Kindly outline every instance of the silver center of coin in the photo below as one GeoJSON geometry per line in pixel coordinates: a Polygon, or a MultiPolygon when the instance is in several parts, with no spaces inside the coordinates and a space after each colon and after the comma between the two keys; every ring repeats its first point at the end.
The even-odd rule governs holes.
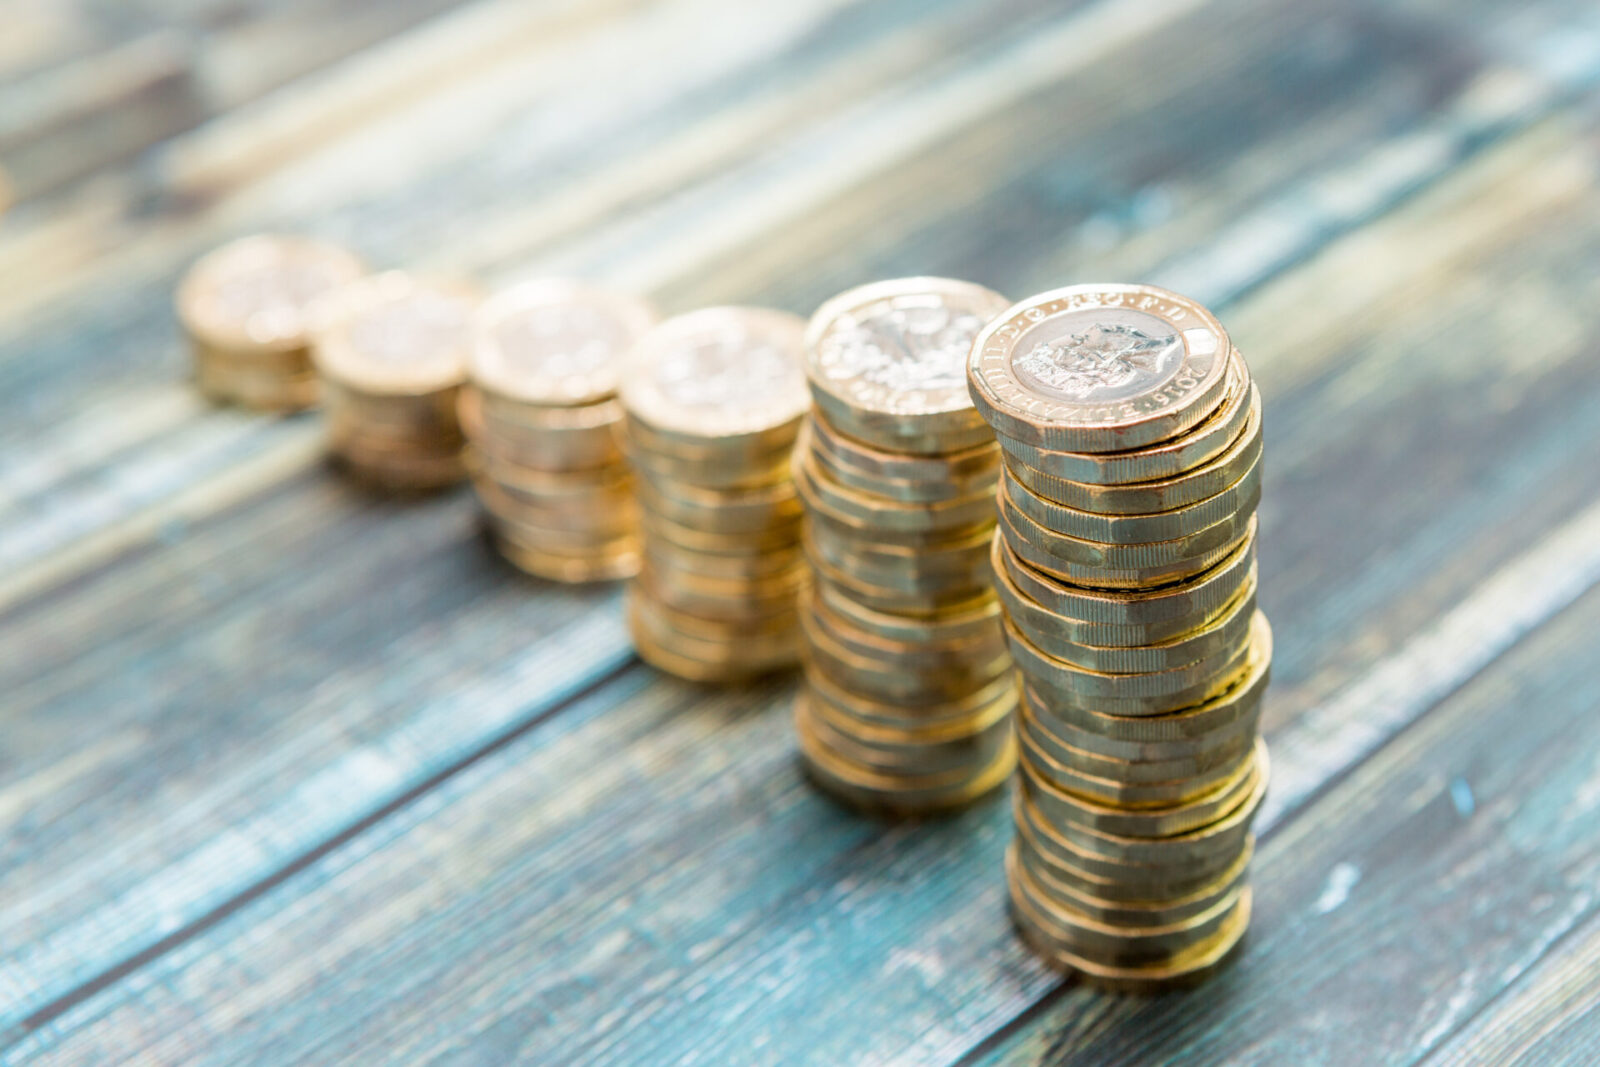
{"type": "Polygon", "coordinates": [[[1183,362],[1183,343],[1170,324],[1149,313],[1119,308],[1095,308],[1053,317],[1026,331],[1015,345],[1012,366],[1018,380],[1033,391],[1073,401],[1104,403],[1126,400],[1161,388],[1176,372],[1183,362]]]}
{"type": "Polygon", "coordinates": [[[672,350],[655,364],[655,383],[661,394],[675,405],[684,408],[719,409],[752,406],[770,398],[774,390],[803,386],[802,371],[793,358],[769,343],[741,332],[699,339],[672,350]]]}
{"type": "Polygon", "coordinates": [[[606,364],[627,344],[626,334],[613,319],[589,307],[568,305],[530,308],[517,313],[500,324],[495,331],[495,339],[508,365],[518,373],[531,379],[556,379],[585,375],[606,364]]]}
{"type": "Polygon", "coordinates": [[[965,365],[972,340],[985,323],[976,315],[939,304],[931,306],[879,306],[835,331],[825,340],[822,363],[826,374],[836,380],[861,379],[894,393],[965,388],[965,365]]]}
{"type": "Polygon", "coordinates": [[[397,367],[424,364],[463,349],[468,343],[471,309],[466,302],[426,291],[417,291],[404,299],[381,304],[368,310],[349,326],[348,336],[351,346],[375,362],[397,367]]]}
{"type": "Polygon", "coordinates": [[[338,286],[343,277],[329,265],[280,263],[263,263],[220,280],[212,291],[210,313],[216,321],[236,324],[250,340],[263,343],[295,335],[305,330],[307,310],[316,299],[338,286]]]}

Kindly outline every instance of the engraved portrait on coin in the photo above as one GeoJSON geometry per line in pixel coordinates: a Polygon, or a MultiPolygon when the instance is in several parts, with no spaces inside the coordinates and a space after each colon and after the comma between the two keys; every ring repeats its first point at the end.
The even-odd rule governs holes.
{"type": "Polygon", "coordinates": [[[1035,330],[1020,343],[1012,363],[1020,380],[1038,390],[1072,400],[1105,402],[1129,397],[1159,386],[1174,373],[1182,357],[1182,344],[1171,325],[1152,315],[1130,310],[1112,309],[1101,311],[1087,311],[1064,315],[1035,330]]]}

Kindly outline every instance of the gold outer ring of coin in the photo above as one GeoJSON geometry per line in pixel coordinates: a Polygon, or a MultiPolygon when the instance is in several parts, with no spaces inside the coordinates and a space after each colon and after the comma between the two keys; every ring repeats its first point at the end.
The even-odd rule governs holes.
{"type": "Polygon", "coordinates": [[[1080,639],[1082,631],[1054,626],[1061,620],[1029,602],[1019,601],[1002,572],[995,577],[1006,616],[1030,643],[1051,657],[1088,670],[1111,674],[1125,674],[1158,672],[1202,661],[1246,640],[1256,606],[1254,585],[1247,585],[1238,598],[1221,613],[1188,632],[1166,641],[1134,646],[1103,646],[1088,643],[1080,639]]]}
{"type": "MultiPolygon", "coordinates": [[[[1016,303],[987,326],[974,342],[967,368],[971,400],[997,433],[1043,448],[1082,452],[1113,452],[1139,448],[1175,437],[1204,420],[1222,401],[1232,350],[1226,331],[1207,309],[1183,296],[1148,285],[1088,284],[1053,290],[1016,303]],[[1017,356],[1042,340],[1038,332],[1048,323],[1083,317],[1101,322],[1131,315],[1158,320],[1170,330],[1182,353],[1172,371],[1131,395],[1097,400],[1049,395],[1016,368],[1017,356]]],[[[1137,374],[1137,364],[1128,359],[1125,363],[1137,374]]]]}
{"type": "MultiPolygon", "coordinates": [[[[1183,694],[1212,682],[1220,675],[1238,676],[1249,652],[1249,639],[1220,648],[1204,659],[1164,670],[1125,674],[1116,674],[1084,668],[1053,657],[1036,647],[1002,614],[1002,623],[1018,667],[1047,698],[1058,691],[1069,693],[1090,706],[1103,710],[1108,702],[1163,698],[1173,694],[1183,694]],[[1041,679],[1049,689],[1038,685],[1041,679]]],[[[1253,637],[1257,623],[1252,616],[1249,631],[1253,637]]]]}
{"type": "Polygon", "coordinates": [[[1106,516],[1129,516],[1173,511],[1212,498],[1241,481],[1247,471],[1258,466],[1264,441],[1260,429],[1260,400],[1255,401],[1244,432],[1225,452],[1201,466],[1171,478],[1139,483],[1107,486],[1071,481],[1036,470],[1010,454],[1001,452],[1011,476],[1036,495],[1059,505],[1106,516]]]}
{"type": "Polygon", "coordinates": [[[318,379],[311,372],[284,374],[234,370],[218,366],[201,357],[195,364],[195,385],[209,398],[223,404],[238,404],[257,411],[296,411],[315,406],[321,397],[318,379]]]}
{"type": "Polygon", "coordinates": [[[1009,664],[1003,650],[987,662],[955,664],[938,672],[907,669],[892,658],[865,656],[843,645],[816,624],[815,620],[802,613],[799,619],[807,665],[826,675],[848,691],[886,703],[922,700],[941,702],[955,700],[985,687],[1008,672],[1009,664]]]}
{"type": "Polygon", "coordinates": [[[565,507],[532,508],[511,498],[499,485],[472,471],[469,462],[468,470],[481,505],[503,522],[525,530],[551,544],[560,543],[580,548],[583,541],[601,541],[637,534],[637,514],[631,506],[600,510],[565,507]]]}
{"type": "Polygon", "coordinates": [[[783,644],[799,640],[799,624],[792,600],[785,599],[770,604],[766,615],[751,615],[746,605],[733,602],[728,615],[697,614],[674,606],[659,594],[647,564],[641,571],[632,588],[634,597],[647,604],[646,610],[653,613],[655,620],[680,635],[697,640],[729,644],[746,642],[754,646],[766,643],[783,644]]]}
{"type": "MultiPolygon", "coordinates": [[[[982,324],[1003,311],[1008,303],[1006,297],[971,282],[935,277],[910,277],[884,280],[849,289],[824,302],[810,318],[805,333],[806,373],[818,405],[830,413],[843,410],[868,432],[864,440],[885,443],[893,451],[898,439],[958,434],[980,422],[965,389],[957,362],[947,384],[931,378],[907,388],[897,382],[879,382],[849,363],[834,341],[840,334],[863,329],[879,314],[940,313],[971,319],[974,337],[982,324]]],[[[879,340],[906,357],[904,364],[920,363],[909,334],[888,328],[879,340]]],[[[970,346],[970,336],[945,338],[962,357],[970,346]]],[[[894,351],[878,350],[893,361],[894,351]]]]}
{"type": "Polygon", "coordinates": [[[899,664],[906,669],[945,671],[955,667],[984,666],[1007,654],[1004,638],[998,626],[990,633],[957,642],[913,641],[890,641],[858,628],[829,610],[812,589],[799,595],[799,610],[809,615],[812,623],[829,634],[841,647],[864,658],[899,664]]]}
{"type": "Polygon", "coordinates": [[[611,551],[608,546],[624,545],[637,554],[639,543],[636,531],[625,526],[608,529],[567,529],[543,525],[517,513],[498,510],[498,501],[480,494],[484,517],[490,528],[499,535],[529,547],[550,553],[586,557],[611,551]]]}
{"type": "Polygon", "coordinates": [[[1258,767],[1253,758],[1241,761],[1234,775],[1210,792],[1178,804],[1151,808],[1133,808],[1114,803],[1104,803],[1064,791],[1026,762],[1020,765],[1019,784],[1037,810],[1065,836],[1070,837],[1084,829],[1094,829],[1109,834],[1142,838],[1175,836],[1216,822],[1244,803],[1253,791],[1258,767]]]}
{"type": "Polygon", "coordinates": [[[1019,700],[1018,728],[1035,750],[1050,761],[1076,773],[1111,781],[1141,785],[1174,782],[1184,778],[1201,777],[1234,765],[1249,749],[1256,735],[1257,716],[1252,714],[1206,736],[1190,748],[1143,758],[1108,754],[1077,742],[1096,736],[1062,729],[1041,716],[1027,700],[1019,700]]]}
{"type": "Polygon", "coordinates": [[[993,493],[998,477],[997,473],[986,474],[983,478],[964,481],[896,481],[865,473],[840,462],[822,450],[811,448],[802,433],[798,448],[805,453],[818,472],[832,482],[852,492],[891,501],[901,505],[935,504],[993,493]]]}
{"type": "Polygon", "coordinates": [[[625,362],[618,394],[630,419],[648,428],[655,438],[671,438],[693,448],[714,442],[758,444],[776,431],[786,432],[811,409],[803,365],[805,323],[800,317],[776,310],[747,307],[711,307],[665,319],[636,341],[625,362]],[[755,354],[773,353],[762,366],[770,370],[783,369],[778,377],[760,380],[741,377],[725,381],[720,395],[737,399],[686,398],[675,383],[688,381],[702,391],[715,382],[715,372],[744,374],[756,365],[755,354]],[[665,381],[659,374],[668,369],[679,376],[665,381]],[[719,366],[708,366],[706,361],[721,359],[719,366]]]}
{"type": "Polygon", "coordinates": [[[808,667],[804,674],[814,702],[827,705],[835,715],[863,725],[903,729],[931,729],[947,725],[957,729],[999,706],[1007,714],[1017,705],[1017,686],[1014,678],[1007,672],[979,689],[949,700],[933,702],[918,699],[907,702],[886,702],[854,693],[826,674],[808,667]]]}
{"type": "Polygon", "coordinates": [[[859,628],[887,640],[914,641],[926,639],[932,641],[959,641],[990,632],[999,632],[999,604],[992,596],[978,600],[962,609],[934,618],[910,617],[876,610],[851,598],[840,588],[824,581],[813,585],[817,595],[833,612],[859,628]]]}
{"type": "Polygon", "coordinates": [[[670,629],[654,610],[655,603],[639,595],[636,586],[629,585],[626,614],[636,649],[646,661],[669,672],[693,681],[729,680],[756,676],[794,667],[798,662],[798,638],[791,639],[787,633],[761,639],[732,642],[699,639],[670,629]]]}
{"type": "Polygon", "coordinates": [[[1180,640],[1208,627],[1218,616],[1227,612],[1257,586],[1254,567],[1247,570],[1231,601],[1206,614],[1161,621],[1138,626],[1087,622],[1057,614],[1029,597],[1015,581],[1013,570],[1000,555],[1006,551],[1004,539],[994,538],[990,554],[991,573],[997,595],[1019,627],[1039,647],[1072,662],[1072,656],[1057,651],[1056,644],[1066,642],[1102,649],[1163,645],[1180,640]]]}
{"type": "Polygon", "coordinates": [[[997,433],[996,443],[1009,456],[1045,474],[1083,484],[1107,486],[1148,482],[1177,477],[1221,455],[1242,433],[1251,409],[1259,405],[1259,395],[1241,355],[1235,350],[1231,353],[1223,399],[1217,410],[1189,430],[1175,438],[1140,448],[1108,453],[1084,453],[1043,448],[997,433]]]}
{"type": "Polygon", "coordinates": [[[367,271],[359,257],[333,244],[308,238],[273,234],[259,234],[234,240],[209,252],[190,267],[179,284],[175,299],[177,314],[185,331],[195,343],[239,361],[253,364],[257,358],[265,359],[268,366],[279,366],[278,359],[288,357],[296,368],[306,366],[316,300],[360,279],[367,271]],[[259,321],[259,313],[240,321],[216,306],[218,290],[240,275],[266,276],[313,272],[318,275],[313,290],[304,294],[303,304],[286,315],[275,315],[271,321],[259,321]]]}
{"type": "Polygon", "coordinates": [[[628,294],[567,279],[548,278],[529,281],[500,292],[485,300],[475,315],[468,373],[476,386],[507,401],[550,408],[587,406],[611,398],[617,391],[621,365],[631,345],[657,323],[657,314],[649,302],[628,294]],[[551,367],[545,360],[507,350],[505,330],[523,317],[550,315],[586,318],[577,328],[605,351],[593,352],[587,366],[571,367],[573,353],[564,349],[556,353],[564,367],[551,367]],[[602,321],[615,338],[608,345],[597,327],[602,321]]]}
{"type": "Polygon", "coordinates": [[[1254,514],[1256,499],[1250,497],[1237,509],[1230,510],[1210,525],[1167,540],[1126,544],[1117,544],[1071,536],[1040,524],[1019,507],[1008,485],[1003,482],[998,492],[999,514],[1023,539],[1040,550],[1067,563],[1118,570],[1158,568],[1182,564],[1236,543],[1240,539],[1254,514]]]}
{"type": "Polygon", "coordinates": [[[851,438],[871,443],[886,451],[929,458],[964,452],[994,443],[995,433],[974,410],[966,413],[968,424],[935,432],[913,433],[893,433],[871,420],[865,419],[859,411],[840,406],[835,399],[813,391],[816,408],[838,429],[851,438]]]}
{"type": "Polygon", "coordinates": [[[1245,470],[1237,482],[1215,495],[1185,506],[1167,511],[1136,515],[1103,515],[1061,505],[1040,496],[1018,481],[1008,466],[1001,481],[1008,498],[1021,512],[1044,528],[1066,537],[1119,545],[1144,544],[1186,538],[1225,520],[1251,515],[1259,503],[1261,491],[1261,466],[1259,456],[1257,462],[1245,470]]]}
{"type": "Polygon", "coordinates": [[[877,743],[903,747],[912,747],[970,738],[998,727],[1009,729],[1010,718],[1016,706],[1013,688],[1010,699],[991,700],[966,716],[888,721],[856,714],[852,708],[817,694],[808,683],[806,698],[811,714],[828,722],[833,729],[866,743],[877,743]]]}
{"type": "Polygon", "coordinates": [[[1063,902],[1075,911],[1107,924],[1135,927],[1162,926],[1202,913],[1217,900],[1246,885],[1253,847],[1246,847],[1225,871],[1197,889],[1183,894],[1148,900],[1119,900],[1100,897],[1077,882],[1062,878],[1040,853],[1032,849],[1027,838],[1018,835],[1009,847],[1016,851],[1018,863],[1025,868],[1047,898],[1063,902]]]}
{"type": "Polygon", "coordinates": [[[848,762],[889,774],[931,774],[946,771],[971,771],[974,767],[988,766],[1001,751],[1012,744],[1009,723],[1003,718],[964,733],[933,737],[921,737],[902,732],[878,730],[870,733],[853,729],[851,723],[840,724],[832,719],[802,691],[796,695],[796,714],[807,716],[808,724],[818,741],[848,762]]]}
{"type": "Polygon", "coordinates": [[[336,291],[318,309],[311,356],[319,374],[326,380],[366,396],[417,397],[449,390],[453,422],[456,389],[464,383],[472,340],[471,321],[481,296],[477,289],[460,282],[415,277],[398,271],[368,276],[336,291]],[[397,359],[391,347],[399,339],[413,349],[397,359]],[[425,335],[429,345],[425,351],[414,350],[419,337],[425,335]]]}
{"type": "Polygon", "coordinates": [[[618,580],[633,577],[641,563],[636,541],[631,540],[615,543],[598,552],[578,555],[550,551],[523,543],[495,532],[493,538],[496,548],[510,562],[525,573],[549,580],[570,583],[581,583],[618,580]]]}
{"type": "Polygon", "coordinates": [[[468,447],[473,468],[506,489],[513,496],[546,505],[581,507],[590,502],[612,505],[631,496],[634,486],[633,473],[622,465],[562,470],[531,468],[508,462],[472,444],[468,447]]]}
{"type": "Polygon", "coordinates": [[[756,534],[771,528],[799,521],[803,509],[792,483],[782,482],[747,490],[707,490],[699,487],[663,484],[653,476],[640,476],[636,489],[641,505],[654,514],[687,527],[733,534],[749,533],[756,534]]]}
{"type": "Polygon", "coordinates": [[[934,455],[907,453],[883,449],[851,437],[832,424],[821,409],[814,408],[806,422],[813,447],[820,453],[826,453],[840,463],[869,475],[890,481],[920,484],[952,483],[959,485],[997,477],[1001,454],[991,435],[981,443],[960,451],[946,451],[934,455]]]}
{"type": "Polygon", "coordinates": [[[727,533],[696,528],[675,521],[646,508],[642,514],[642,527],[647,533],[690,551],[716,555],[744,555],[793,547],[800,542],[801,524],[797,518],[780,521],[761,531],[745,533],[727,533]]]}
{"type": "Polygon", "coordinates": [[[1114,965],[1143,964],[1162,960],[1190,945],[1207,940],[1226,925],[1242,894],[1249,891],[1240,885],[1221,895],[1201,912],[1163,926],[1135,926],[1107,923],[1075,909],[1066,901],[1053,899],[1033,876],[1013,849],[1008,849],[1006,860],[1008,880],[1013,881],[1041,919],[1041,929],[1054,942],[1086,956],[1114,965]]]}
{"type": "Polygon", "coordinates": [[[463,387],[457,401],[457,414],[462,430],[482,453],[499,461],[531,470],[556,471],[594,470],[626,467],[614,416],[620,416],[620,408],[613,400],[583,408],[545,410],[586,416],[567,420],[552,420],[549,426],[539,427],[527,422],[509,420],[477,388],[463,387]]]}
{"type": "Polygon", "coordinates": [[[1258,612],[1252,623],[1251,642],[1239,681],[1206,701],[1165,714],[1130,716],[1109,713],[1098,707],[1081,707],[1076,704],[1051,700],[1048,695],[1024,688],[1024,698],[1034,712],[1064,736],[1077,736],[1079,746],[1124,759],[1159,759],[1195,751],[1215,731],[1228,728],[1239,721],[1259,714],[1259,703],[1269,680],[1273,638],[1264,615],[1258,612]]]}
{"type": "Polygon", "coordinates": [[[1159,567],[1125,569],[1082,565],[1064,560],[1030,543],[1010,520],[1010,516],[1003,512],[997,525],[1009,552],[1034,572],[1090,593],[1126,594],[1151,591],[1190,582],[1214,568],[1225,559],[1248,537],[1254,526],[1247,526],[1246,533],[1235,541],[1190,559],[1159,567]]]}
{"type": "Polygon", "coordinates": [[[933,578],[981,575],[987,580],[987,560],[992,530],[979,528],[952,538],[923,545],[900,544],[890,541],[863,539],[829,521],[814,516],[806,523],[807,533],[830,558],[902,575],[933,578]]]}
{"type": "Polygon", "coordinates": [[[957,600],[979,595],[989,588],[990,573],[982,554],[977,554],[963,567],[944,565],[926,569],[919,568],[916,561],[892,558],[887,561],[866,553],[843,549],[820,536],[814,524],[803,531],[802,544],[809,557],[821,559],[837,570],[876,587],[897,590],[908,594],[929,595],[947,594],[957,600]]]}
{"type": "Polygon", "coordinates": [[[764,620],[793,619],[795,594],[808,583],[808,576],[803,568],[781,577],[780,581],[763,586],[748,585],[743,589],[709,586],[693,580],[680,573],[663,572],[646,556],[638,572],[638,579],[646,594],[665,607],[695,617],[726,620],[749,620],[752,626],[762,625],[764,620]]]}
{"type": "Polygon", "coordinates": [[[931,620],[976,610],[983,604],[993,600],[993,591],[987,588],[975,591],[960,588],[942,592],[904,592],[880,585],[875,585],[843,572],[815,553],[806,550],[805,557],[819,581],[832,584],[841,594],[874,611],[920,620],[931,620]]]}
{"type": "Polygon", "coordinates": [[[1233,750],[1231,762],[1223,762],[1212,768],[1170,779],[1133,780],[1133,776],[1119,773],[1132,764],[1114,768],[1110,775],[1094,773],[1054,758],[1037,737],[1037,731],[1031,720],[1026,724],[1018,721],[1018,733],[1021,761],[1027,764],[1027,773],[1036,781],[1048,784],[1049,788],[1099,805],[1112,806],[1132,812],[1149,811],[1198,802],[1215,794],[1238,776],[1251,756],[1248,740],[1233,750]]]}
{"type": "Polygon", "coordinates": [[[1035,860],[1031,867],[1048,870],[1054,879],[1079,887],[1083,891],[1103,899],[1122,902],[1176,899],[1195,893],[1212,884],[1235,865],[1240,854],[1253,849],[1254,836],[1230,823],[1226,836],[1217,838],[1217,846],[1195,860],[1176,853],[1160,863],[1140,864],[1112,858],[1085,849],[1039,824],[1037,814],[1018,790],[1013,790],[1013,814],[1017,840],[1023,841],[1035,860]]]}
{"type": "Polygon", "coordinates": [[[732,489],[753,488],[788,481],[791,476],[790,453],[786,450],[756,455],[749,463],[733,464],[721,461],[689,461],[639,449],[624,435],[623,452],[640,477],[650,477],[659,482],[668,481],[710,489],[732,489]]]}
{"type": "MultiPolygon", "coordinates": [[[[1242,649],[1231,655],[1222,655],[1198,665],[1191,665],[1193,682],[1166,693],[1116,697],[1085,694],[1075,687],[1080,680],[1076,677],[1065,680],[1053,670],[1043,671],[1029,657],[1033,654],[1013,640],[1010,646],[1020,672],[1037,697],[1051,706],[1055,714],[1062,714],[1067,709],[1093,709],[1111,715],[1130,717],[1165,715],[1204,702],[1234,686],[1243,675],[1248,652],[1242,649]]],[[[1115,676],[1102,674],[1101,678],[1132,679],[1150,679],[1150,675],[1115,676]]],[[[1171,685],[1177,682],[1162,678],[1161,685],[1171,685]]],[[[1008,635],[1015,636],[1008,628],[1008,635]]]]}
{"type": "Polygon", "coordinates": [[[756,549],[743,553],[710,553],[673,544],[660,537],[649,537],[644,540],[644,552],[661,568],[712,581],[735,581],[746,582],[770,579],[807,565],[798,544],[778,549],[756,549]]]}
{"type": "Polygon", "coordinates": [[[794,477],[808,506],[844,525],[888,534],[941,532],[968,529],[994,520],[993,487],[988,485],[964,498],[929,502],[892,501],[852,490],[826,476],[810,453],[796,451],[793,460],[794,477]]]}
{"type": "Polygon", "coordinates": [[[1015,744],[1008,744],[989,766],[975,769],[951,782],[948,775],[922,776],[898,776],[881,774],[847,763],[831,753],[813,737],[804,716],[796,716],[796,727],[804,769],[818,787],[843,802],[863,811],[895,815],[911,815],[951,810],[971,805],[1003,786],[1009,778],[1015,762],[1015,744]]]}
{"type": "Polygon", "coordinates": [[[1209,569],[1184,584],[1152,590],[1099,591],[1064,582],[1040,571],[1015,553],[1011,539],[997,532],[991,559],[1024,596],[1054,614],[1083,624],[1135,628],[1210,618],[1236,598],[1240,587],[1254,575],[1256,559],[1256,524],[1253,518],[1244,537],[1209,569]]]}
{"type": "Polygon", "coordinates": [[[378,457],[341,447],[332,450],[334,463],[358,481],[380,490],[425,492],[453,485],[464,479],[464,469],[458,456],[414,457],[378,457]]]}
{"type": "Polygon", "coordinates": [[[846,598],[826,595],[813,586],[802,600],[800,608],[813,610],[822,624],[848,644],[853,643],[872,650],[909,650],[923,652],[934,658],[948,656],[959,658],[973,651],[982,650],[987,654],[1004,650],[1006,645],[998,614],[987,614],[982,626],[965,625],[958,629],[937,624],[916,626],[914,620],[901,620],[906,624],[891,636],[886,636],[877,629],[862,625],[856,612],[848,609],[841,611],[837,605],[846,598]]]}
{"type": "Polygon", "coordinates": [[[376,437],[387,436],[408,439],[431,436],[462,437],[457,410],[458,390],[453,386],[423,395],[390,395],[361,393],[325,377],[321,381],[321,397],[326,419],[345,420],[360,427],[363,433],[376,437]]]}
{"type": "Polygon", "coordinates": [[[623,419],[622,433],[632,450],[655,457],[668,464],[680,464],[688,467],[729,466],[743,470],[763,468],[779,458],[786,459],[798,440],[804,420],[796,418],[739,436],[704,438],[692,438],[682,434],[665,434],[628,412],[623,419]]]}

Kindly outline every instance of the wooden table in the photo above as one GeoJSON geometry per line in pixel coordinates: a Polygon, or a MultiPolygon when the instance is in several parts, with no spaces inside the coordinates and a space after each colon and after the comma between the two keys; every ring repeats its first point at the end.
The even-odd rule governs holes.
{"type": "Polygon", "coordinates": [[[1600,1063],[1600,181],[1600,14],[1587,0],[678,0],[55,0],[0,3],[0,157],[16,200],[0,231],[0,1053],[6,1064],[962,1064],[1600,1063]],[[1021,949],[1004,914],[1000,857],[1012,831],[1003,801],[942,821],[890,824],[857,817],[819,797],[797,774],[786,679],[734,691],[695,688],[651,672],[630,654],[615,588],[567,589],[520,578],[484,547],[469,492],[403,502],[364,495],[324,468],[315,416],[280,419],[209,407],[193,392],[168,301],[179,271],[222,238],[257,229],[296,229],[347,242],[380,264],[472,273],[493,283],[556,271],[646,290],[668,310],[743,301],[807,312],[832,292],[882,275],[949,273],[1019,296],[1073,280],[1151,280],[1217,307],[1262,383],[1268,411],[1261,595],[1278,637],[1266,725],[1275,773],[1255,868],[1257,918],[1238,964],[1198,992],[1120,1000],[1062,981],[1021,949]]]}

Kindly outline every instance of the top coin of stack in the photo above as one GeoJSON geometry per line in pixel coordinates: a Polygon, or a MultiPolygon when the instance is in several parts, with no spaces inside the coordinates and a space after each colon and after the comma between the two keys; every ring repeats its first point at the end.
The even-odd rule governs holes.
{"type": "Polygon", "coordinates": [[[467,462],[499,548],[512,562],[528,572],[556,580],[585,581],[624,577],[638,571],[639,551],[633,479],[621,449],[622,406],[615,396],[626,351],[656,322],[653,310],[638,298],[574,282],[554,279],[531,282],[494,296],[478,312],[468,383],[458,403],[462,428],[471,443],[467,462]]]}
{"type": "Polygon", "coordinates": [[[1249,827],[1265,792],[1268,762],[1256,730],[1270,662],[1271,632],[1256,607],[1255,512],[1260,492],[1261,406],[1247,368],[1217,319],[1195,302],[1149,286],[1089,285],[1058,290],[1018,303],[988,327],[973,348],[968,370],[972,398],[996,432],[1004,455],[993,563],[1008,639],[1025,685],[1019,715],[1021,786],[1016,798],[1018,837],[1006,862],[1014,915],[1024,936],[1046,959],[1116,987],[1144,988],[1205,975],[1225,958],[1249,924],[1249,827]]]}
{"type": "Polygon", "coordinates": [[[669,319],[644,336],[630,352],[620,390],[628,454],[637,474],[644,561],[629,591],[629,624],[640,656],[664,670],[692,680],[723,681],[792,666],[798,655],[795,598],[807,578],[799,550],[799,508],[787,462],[809,399],[801,364],[804,321],[786,313],[752,308],[710,308],[669,319]]]}
{"type": "Polygon", "coordinates": [[[297,410],[315,404],[318,388],[311,360],[312,312],[317,303],[363,275],[363,264],[350,252],[323,242],[290,236],[260,235],[235,240],[202,257],[185,275],[176,294],[177,314],[193,348],[198,386],[216,400],[263,410],[297,410]]]}
{"type": "Polygon", "coordinates": [[[398,272],[371,276],[344,288],[331,299],[315,333],[313,357],[321,382],[331,451],[353,474],[382,488],[421,489],[448,485],[462,478],[462,439],[456,404],[472,343],[472,321],[479,300],[476,291],[455,283],[417,279],[398,272]]]}
{"type": "Polygon", "coordinates": [[[1009,721],[1018,698],[988,572],[987,548],[994,525],[993,495],[1000,468],[998,448],[967,395],[964,366],[973,337],[1006,304],[1004,297],[974,284],[937,278],[905,278],[849,290],[823,305],[810,321],[806,367],[815,404],[794,457],[795,480],[806,509],[805,547],[814,572],[814,591],[802,601],[807,683],[794,705],[796,726],[807,769],[822,787],[859,807],[903,813],[960,806],[992,790],[1008,777],[1016,755],[1009,721]]]}

